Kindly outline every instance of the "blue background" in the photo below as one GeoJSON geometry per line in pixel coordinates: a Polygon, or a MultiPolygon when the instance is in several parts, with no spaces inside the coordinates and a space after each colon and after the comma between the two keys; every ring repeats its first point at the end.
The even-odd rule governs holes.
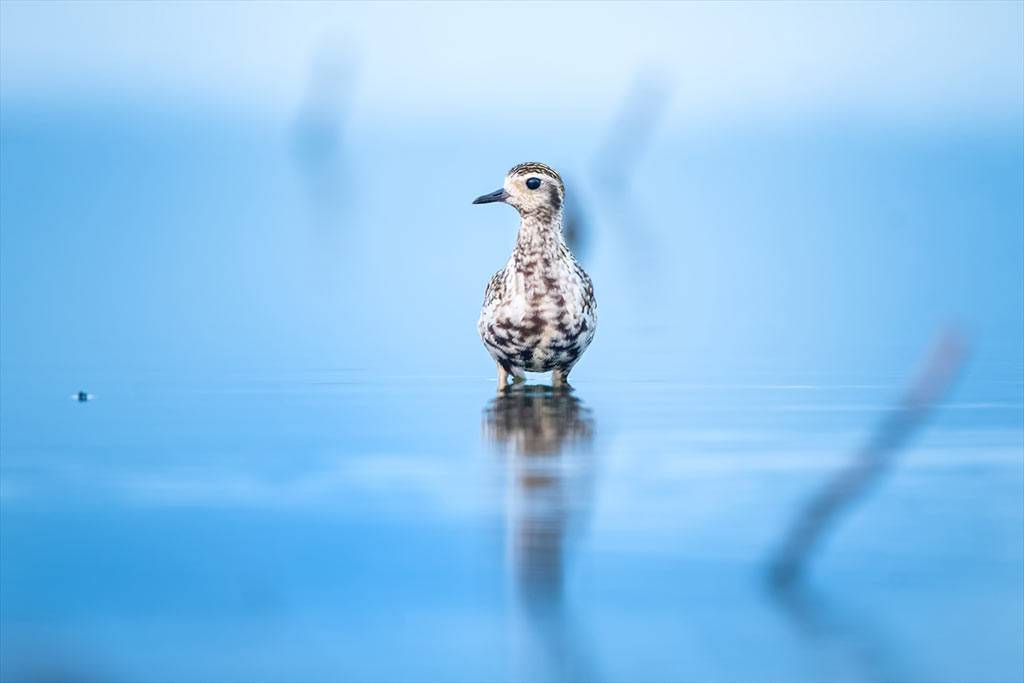
{"type": "Polygon", "coordinates": [[[51,665],[102,679],[1019,680],[1024,674],[1024,274],[1024,5],[1019,3],[611,4],[137,4],[4,2],[0,7],[0,499],[2,679],[44,678],[51,665]],[[470,206],[472,198],[499,186],[508,167],[533,159],[561,170],[582,232],[576,251],[595,280],[600,332],[572,377],[582,409],[554,457],[566,508],[556,516],[567,556],[556,617],[517,613],[516,555],[507,548],[535,504],[514,473],[530,454],[488,436],[494,369],[474,330],[484,285],[512,249],[517,216],[506,206],[470,206]],[[834,628],[806,643],[764,594],[758,577],[783,528],[818,481],[843,463],[898,395],[941,328],[961,328],[971,352],[954,391],[888,481],[829,543],[815,580],[834,628]],[[80,389],[96,395],[87,406],[69,400],[80,389]]]}

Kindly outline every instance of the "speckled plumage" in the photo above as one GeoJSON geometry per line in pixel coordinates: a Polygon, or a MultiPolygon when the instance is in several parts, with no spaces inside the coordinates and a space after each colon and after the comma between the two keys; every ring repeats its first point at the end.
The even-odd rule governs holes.
{"type": "MultiPolygon", "coordinates": [[[[590,278],[573,256],[562,237],[562,207],[564,203],[564,187],[558,174],[544,164],[531,163],[518,165],[509,172],[503,190],[477,201],[503,201],[517,207],[521,221],[515,246],[506,266],[494,274],[486,288],[478,329],[485,346],[500,368],[513,376],[522,377],[524,372],[554,372],[555,383],[563,381],[592,341],[596,328],[596,302],[590,278]],[[525,182],[531,179],[541,179],[541,186],[530,190],[525,182]],[[499,199],[492,198],[502,191],[505,196],[499,199]]],[[[499,390],[503,385],[503,378],[499,378],[499,390]]]]}

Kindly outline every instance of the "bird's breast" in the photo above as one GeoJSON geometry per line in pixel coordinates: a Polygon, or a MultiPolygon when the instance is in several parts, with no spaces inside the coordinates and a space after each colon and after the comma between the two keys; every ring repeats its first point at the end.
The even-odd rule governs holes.
{"type": "Polygon", "coordinates": [[[589,344],[596,323],[587,283],[571,268],[555,268],[550,267],[528,272],[517,270],[506,274],[508,280],[501,296],[484,305],[479,324],[481,337],[496,360],[530,371],[548,371],[555,367],[571,365],[589,344]]]}

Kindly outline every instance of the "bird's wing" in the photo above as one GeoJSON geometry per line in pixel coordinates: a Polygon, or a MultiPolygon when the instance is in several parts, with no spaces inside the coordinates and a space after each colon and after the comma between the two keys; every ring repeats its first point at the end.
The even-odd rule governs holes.
{"type": "Polygon", "coordinates": [[[504,281],[504,269],[501,269],[493,275],[485,289],[484,306],[487,306],[497,299],[501,297],[504,291],[505,286],[504,281]]]}

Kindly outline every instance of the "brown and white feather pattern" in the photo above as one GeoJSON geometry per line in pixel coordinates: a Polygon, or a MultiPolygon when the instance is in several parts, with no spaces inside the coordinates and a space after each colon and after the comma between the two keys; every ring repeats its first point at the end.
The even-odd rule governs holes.
{"type": "MultiPolygon", "coordinates": [[[[486,288],[483,306],[477,328],[486,347],[495,361],[513,375],[522,376],[524,371],[543,372],[559,369],[566,375],[592,341],[596,328],[596,302],[590,278],[573,256],[563,240],[561,228],[561,195],[551,205],[538,207],[533,211],[521,211],[521,222],[515,247],[505,267],[494,274],[486,288]]],[[[551,170],[545,173],[558,178],[551,170]]],[[[527,172],[541,170],[528,167],[527,172]]]]}

